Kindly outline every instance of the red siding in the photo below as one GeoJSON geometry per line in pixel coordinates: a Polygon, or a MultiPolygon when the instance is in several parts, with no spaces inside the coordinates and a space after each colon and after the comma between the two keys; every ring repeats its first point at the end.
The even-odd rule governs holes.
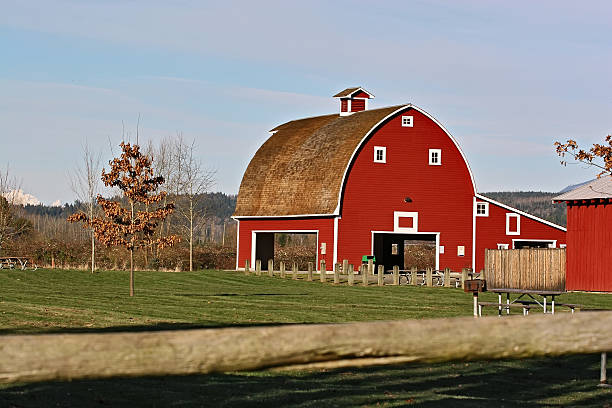
{"type": "Polygon", "coordinates": [[[568,221],[568,236],[566,289],[571,290],[604,291],[612,291],[612,269],[610,265],[612,258],[612,204],[583,204],[577,205],[569,204],[567,209],[568,221]]]}
{"type": "Polygon", "coordinates": [[[348,108],[348,99],[341,99],[341,112],[347,112],[348,108]]]}
{"type": "MultiPolygon", "coordinates": [[[[484,268],[484,255],[485,249],[497,249],[497,244],[508,244],[509,249],[513,249],[513,239],[532,240],[556,240],[556,246],[566,243],[566,232],[533,219],[520,215],[520,235],[506,235],[506,214],[515,212],[489,202],[489,215],[486,217],[476,216],[476,264],[475,269],[479,271],[484,268]]],[[[516,221],[511,218],[511,227],[516,228],[516,221]]],[[[477,199],[477,203],[483,201],[477,199]]]]}
{"type": "Polygon", "coordinates": [[[369,99],[371,97],[368,94],[362,91],[359,91],[351,96],[354,98],[365,98],[369,99]]]}
{"type": "Polygon", "coordinates": [[[414,116],[414,127],[401,127],[401,114],[393,118],[378,130],[365,145],[356,159],[347,179],[339,226],[338,260],[346,259],[355,264],[360,263],[361,256],[372,252],[372,231],[394,231],[394,211],[418,212],[418,232],[440,232],[440,245],[445,246],[445,253],[440,255],[440,267],[449,267],[455,270],[471,266],[472,220],[472,204],[474,192],[468,168],[455,144],[439,126],[426,116],[412,109],[405,113],[414,116]],[[442,149],[442,166],[432,166],[428,164],[430,148],[442,149]],[[386,146],[386,163],[373,163],[374,146],[386,146]],[[457,246],[465,246],[465,256],[457,257],[457,246]],[[405,197],[410,197],[413,201],[406,204],[405,197]]]}
{"type": "Polygon", "coordinates": [[[251,260],[251,256],[252,230],[278,231],[289,230],[318,230],[318,261],[325,259],[328,270],[332,270],[334,243],[333,237],[334,229],[334,222],[333,218],[287,218],[283,219],[240,219],[239,228],[239,243],[238,268],[244,268],[246,259],[250,259],[251,267],[254,267],[254,260],[251,260]],[[320,243],[326,243],[326,255],[320,255],[320,243]]]}
{"type": "Polygon", "coordinates": [[[352,99],[351,102],[351,112],[356,112],[365,110],[365,100],[363,99],[352,99]]]}

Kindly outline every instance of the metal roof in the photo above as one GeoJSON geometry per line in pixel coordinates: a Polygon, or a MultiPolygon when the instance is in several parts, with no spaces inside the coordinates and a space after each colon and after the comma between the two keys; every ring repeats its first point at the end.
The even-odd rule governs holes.
{"type": "Polygon", "coordinates": [[[605,198],[606,199],[612,198],[612,175],[609,176],[605,175],[593,181],[568,192],[562,194],[553,198],[553,201],[561,201],[584,200],[605,198]]]}

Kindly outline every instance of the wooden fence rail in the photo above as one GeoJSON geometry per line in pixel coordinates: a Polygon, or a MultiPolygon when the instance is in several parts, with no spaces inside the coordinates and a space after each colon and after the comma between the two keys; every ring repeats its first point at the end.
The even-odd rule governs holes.
{"type": "Polygon", "coordinates": [[[289,369],[330,368],[416,362],[437,362],[457,360],[520,358],[601,352],[612,350],[612,311],[561,315],[513,316],[502,319],[495,317],[477,319],[463,318],[315,325],[294,325],[248,328],[207,329],[130,333],[20,335],[0,336],[0,382],[24,382],[124,376],[179,375],[274,368],[289,369]]]}
{"type": "Polygon", "coordinates": [[[565,291],[566,265],[566,256],[565,249],[542,248],[536,249],[497,250],[485,249],[485,266],[483,279],[487,280],[487,288],[493,288],[539,290],[556,291],[565,291]]]}

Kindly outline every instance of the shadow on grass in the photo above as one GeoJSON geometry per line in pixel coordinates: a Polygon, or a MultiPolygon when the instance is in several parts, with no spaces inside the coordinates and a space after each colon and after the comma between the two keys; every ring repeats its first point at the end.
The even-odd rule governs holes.
{"type": "Polygon", "coordinates": [[[126,378],[0,386],[0,406],[14,407],[63,406],[67,407],[92,406],[135,407],[170,406],[193,407],[262,407],[395,406],[449,407],[542,407],[546,406],[609,407],[612,391],[597,387],[599,359],[596,355],[514,361],[476,362],[465,363],[461,362],[429,365],[421,364],[365,368],[349,368],[325,371],[280,373],[274,372],[238,373],[176,377],[126,378]]]}
{"type": "Polygon", "coordinates": [[[308,296],[312,294],[308,293],[261,293],[245,294],[231,293],[209,294],[185,293],[175,293],[174,296],[197,297],[201,297],[205,298],[212,297],[242,297],[265,296],[308,296]]]}
{"type": "Polygon", "coordinates": [[[101,328],[79,327],[52,328],[42,331],[38,329],[34,332],[25,331],[20,328],[0,329],[0,335],[34,335],[57,334],[82,333],[90,333],[92,334],[99,333],[136,332],[143,332],[175,330],[217,329],[220,328],[237,328],[267,326],[282,326],[298,324],[304,324],[302,323],[229,323],[225,324],[217,322],[209,324],[204,323],[200,324],[186,323],[167,323],[166,322],[148,325],[129,325],[105,327],[101,328]]]}

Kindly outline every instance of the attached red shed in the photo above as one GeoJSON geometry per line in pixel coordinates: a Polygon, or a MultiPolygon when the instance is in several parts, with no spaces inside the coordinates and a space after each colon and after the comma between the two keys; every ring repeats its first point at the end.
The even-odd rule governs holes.
{"type": "Polygon", "coordinates": [[[566,286],[567,290],[601,291],[612,292],[612,176],[601,176],[603,177],[571,191],[555,197],[554,202],[567,202],[567,265],[566,286]]]}
{"type": "Polygon", "coordinates": [[[237,268],[259,259],[265,262],[273,256],[274,233],[286,232],[317,234],[317,264],[324,258],[330,270],[332,264],[345,259],[358,266],[363,255],[375,255],[378,263],[389,269],[394,265],[404,266],[403,252],[406,241],[428,241],[435,247],[435,269],[484,268],[484,248],[535,246],[556,247],[565,243],[565,228],[507,206],[476,193],[472,172],[458,143],[438,120],[412,103],[370,110],[366,102],[374,96],[361,87],[347,89],[335,95],[340,101],[340,113],[295,120],[273,128],[271,136],[256,153],[243,176],[234,217],[238,222],[238,245],[237,268]]]}

